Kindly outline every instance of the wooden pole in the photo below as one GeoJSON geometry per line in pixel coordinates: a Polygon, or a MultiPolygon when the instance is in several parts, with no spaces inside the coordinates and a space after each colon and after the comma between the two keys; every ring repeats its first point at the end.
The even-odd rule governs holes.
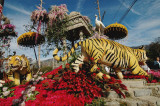
{"type": "MultiPolygon", "coordinates": [[[[38,63],[39,69],[41,67],[40,56],[41,46],[39,44],[38,49],[38,63]]],[[[40,0],[41,2],[40,6],[42,10],[42,8],[43,0],[40,0]]],[[[38,34],[41,33],[41,27],[40,30],[39,29],[38,34]]]]}
{"type": "Polygon", "coordinates": [[[36,60],[38,66],[39,68],[39,66],[36,53],[35,46],[34,47],[34,52],[36,60]]]}
{"type": "Polygon", "coordinates": [[[98,9],[99,17],[100,22],[101,20],[100,9],[99,4],[99,0],[97,0],[98,9]]]}

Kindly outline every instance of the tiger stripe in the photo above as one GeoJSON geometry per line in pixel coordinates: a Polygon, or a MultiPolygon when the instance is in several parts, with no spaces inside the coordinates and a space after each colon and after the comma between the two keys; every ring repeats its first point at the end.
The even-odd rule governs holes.
{"type": "MultiPolygon", "coordinates": [[[[144,61],[147,59],[145,50],[139,49],[133,49],[126,46],[120,44],[116,42],[106,39],[86,39],[85,41],[79,42],[72,47],[70,52],[68,52],[68,54],[63,57],[60,57],[56,54],[58,53],[58,49],[55,49],[53,52],[53,56],[56,60],[60,61],[64,61],[72,55],[77,47],[80,46],[83,50],[82,55],[88,56],[94,58],[95,63],[97,63],[98,60],[101,59],[103,63],[111,67],[116,68],[122,69],[127,69],[129,68],[133,74],[140,74],[147,75],[147,73],[139,66],[139,62],[144,61]]],[[[92,67],[91,71],[93,72],[97,66],[96,67],[96,64],[92,67]]],[[[82,62],[79,58],[77,61],[82,62]]]]}

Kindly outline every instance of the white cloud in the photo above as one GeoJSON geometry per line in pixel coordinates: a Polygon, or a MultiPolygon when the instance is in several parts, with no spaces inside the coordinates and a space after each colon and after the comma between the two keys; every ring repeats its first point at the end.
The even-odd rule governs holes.
{"type": "Polygon", "coordinates": [[[82,5],[84,4],[85,0],[79,0],[77,4],[76,12],[77,11],[79,11],[80,13],[82,5]]]}
{"type": "MultiPolygon", "coordinates": [[[[121,2],[119,3],[122,3],[123,6],[128,9],[130,6],[131,5],[126,4],[126,3],[121,1],[122,0],[118,0],[121,2]]],[[[134,9],[133,8],[133,7],[129,10],[133,13],[138,15],[142,15],[134,9]]]]}
{"type": "Polygon", "coordinates": [[[159,24],[160,20],[160,19],[149,18],[149,19],[138,20],[138,22],[136,24],[135,28],[133,29],[137,30],[141,30],[141,32],[145,31],[150,30],[153,28],[160,27],[160,22],[159,24]]]}
{"type": "Polygon", "coordinates": [[[128,46],[135,46],[144,45],[148,44],[152,42],[158,37],[160,36],[160,19],[156,18],[157,19],[152,18],[144,19],[145,18],[138,20],[133,23],[131,29],[128,29],[128,37],[124,39],[120,40],[120,44],[121,43],[128,46]]]}
{"type": "Polygon", "coordinates": [[[17,6],[12,6],[14,5],[8,4],[6,3],[5,5],[6,7],[16,11],[19,12],[20,12],[26,15],[31,15],[31,12],[30,11],[26,11],[26,10],[22,8],[18,8],[17,6]]]}
{"type": "MultiPolygon", "coordinates": [[[[125,41],[121,43],[128,46],[136,46],[148,44],[155,41],[156,38],[160,37],[160,10],[160,1],[158,0],[154,0],[154,2],[149,1],[143,2],[138,2],[137,1],[138,5],[134,7],[137,7],[138,11],[140,11],[144,13],[144,15],[139,16],[135,18],[135,21],[125,22],[124,23],[128,29],[128,39],[125,39],[125,41]]],[[[135,17],[134,15],[133,17],[135,17]]]]}

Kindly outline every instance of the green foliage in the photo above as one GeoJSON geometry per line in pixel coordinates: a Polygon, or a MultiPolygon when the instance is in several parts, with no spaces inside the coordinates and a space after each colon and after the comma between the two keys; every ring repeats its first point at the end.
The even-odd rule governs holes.
{"type": "Polygon", "coordinates": [[[15,90],[16,89],[10,89],[15,86],[14,82],[12,81],[7,81],[3,84],[2,85],[4,86],[1,87],[0,88],[0,98],[5,98],[14,96],[14,92],[11,92],[15,90]],[[6,92],[6,91],[10,91],[10,93],[6,96],[3,95],[4,92],[6,92]],[[4,87],[8,88],[6,89],[8,90],[4,91],[3,90],[4,87]]]}
{"type": "Polygon", "coordinates": [[[94,99],[91,104],[85,104],[85,106],[105,106],[105,103],[103,98],[97,98],[99,99],[94,99]]]}
{"type": "Polygon", "coordinates": [[[43,45],[47,47],[46,48],[43,52],[43,53],[45,56],[49,54],[49,52],[53,50],[55,46],[56,47],[58,47],[56,48],[60,47],[60,43],[62,43],[62,38],[65,38],[68,32],[66,31],[67,29],[67,25],[69,24],[68,17],[67,17],[62,20],[57,19],[57,21],[53,22],[51,26],[48,25],[46,32],[46,37],[45,35],[46,39],[46,45],[43,45]]]}
{"type": "Polygon", "coordinates": [[[52,71],[52,67],[48,66],[44,67],[42,67],[41,70],[41,72],[46,73],[52,71]]]}
{"type": "Polygon", "coordinates": [[[70,58],[68,63],[70,64],[74,62],[75,62],[75,61],[78,57],[80,54],[80,52],[78,51],[76,52],[74,52],[70,58]]]}
{"type": "Polygon", "coordinates": [[[152,80],[154,80],[154,76],[151,74],[150,73],[148,79],[151,83],[152,80]]]}
{"type": "Polygon", "coordinates": [[[126,102],[122,102],[121,101],[120,106],[127,106],[127,103],[126,102]]]}
{"type": "Polygon", "coordinates": [[[40,93],[38,91],[34,91],[29,97],[27,94],[27,98],[26,101],[31,100],[35,100],[36,99],[36,95],[40,93]]]}
{"type": "Polygon", "coordinates": [[[14,82],[15,81],[7,81],[3,86],[10,88],[16,86],[14,82]]]}

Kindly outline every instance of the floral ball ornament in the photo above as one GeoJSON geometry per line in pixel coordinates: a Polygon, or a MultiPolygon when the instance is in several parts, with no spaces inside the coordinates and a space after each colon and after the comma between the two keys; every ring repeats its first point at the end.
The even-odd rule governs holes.
{"type": "Polygon", "coordinates": [[[111,39],[116,40],[124,38],[128,35],[128,31],[126,27],[125,26],[121,24],[116,22],[116,23],[108,25],[105,29],[104,32],[104,34],[110,38],[111,39]]]}
{"type": "Polygon", "coordinates": [[[36,39],[37,33],[35,32],[30,32],[32,31],[25,33],[18,37],[17,41],[18,45],[29,47],[32,47],[43,43],[45,40],[44,36],[40,35],[42,34],[37,34],[40,36],[37,37],[37,41],[36,39]],[[35,42],[36,41],[38,42],[35,42]]]}

